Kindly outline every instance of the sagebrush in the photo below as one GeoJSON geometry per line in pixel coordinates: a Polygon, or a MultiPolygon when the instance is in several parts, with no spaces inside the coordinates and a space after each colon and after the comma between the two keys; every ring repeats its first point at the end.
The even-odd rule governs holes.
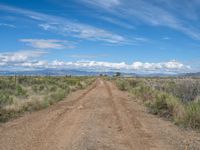
{"type": "Polygon", "coordinates": [[[51,76],[47,77],[35,76],[1,76],[0,79],[0,121],[6,121],[11,118],[19,115],[26,111],[30,111],[37,110],[48,107],[49,106],[61,100],[65,97],[72,91],[79,89],[84,88],[91,83],[94,79],[95,78],[89,77],[53,77],[51,76]]]}
{"type": "Polygon", "coordinates": [[[200,78],[116,78],[116,84],[120,90],[126,90],[133,94],[136,98],[142,101],[148,108],[149,112],[161,116],[168,118],[173,121],[178,125],[198,129],[200,129],[200,78]]]}

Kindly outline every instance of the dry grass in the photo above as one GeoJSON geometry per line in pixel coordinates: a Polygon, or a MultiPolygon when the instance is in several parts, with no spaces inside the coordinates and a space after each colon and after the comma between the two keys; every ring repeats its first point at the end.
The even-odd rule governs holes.
{"type": "Polygon", "coordinates": [[[0,121],[2,122],[6,121],[11,118],[15,117],[27,111],[32,111],[42,109],[54,104],[55,103],[61,100],[68,95],[71,91],[75,91],[75,90],[84,88],[86,87],[94,81],[94,78],[88,77],[34,77],[20,76],[18,77],[0,77],[0,121]]]}
{"type": "Polygon", "coordinates": [[[197,129],[200,129],[200,91],[200,79],[184,78],[183,79],[179,78],[120,78],[116,79],[116,85],[122,90],[126,90],[133,94],[145,104],[148,108],[149,112],[169,119],[181,126],[197,129]]]}

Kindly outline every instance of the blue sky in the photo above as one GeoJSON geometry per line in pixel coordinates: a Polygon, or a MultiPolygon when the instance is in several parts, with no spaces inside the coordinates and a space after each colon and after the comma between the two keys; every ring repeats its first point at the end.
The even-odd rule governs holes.
{"type": "Polygon", "coordinates": [[[200,0],[194,0],[120,0],[38,0],[0,0],[0,70],[26,70],[50,68],[75,69],[101,71],[117,71],[149,73],[169,73],[192,72],[200,71],[200,55],[199,51],[200,47],[200,0]]]}

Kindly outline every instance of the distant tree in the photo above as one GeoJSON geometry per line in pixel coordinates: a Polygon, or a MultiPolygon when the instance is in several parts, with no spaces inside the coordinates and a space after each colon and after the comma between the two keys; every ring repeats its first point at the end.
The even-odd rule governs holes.
{"type": "Polygon", "coordinates": [[[120,72],[116,72],[116,77],[122,76],[121,75],[121,73],[120,72]]]}
{"type": "Polygon", "coordinates": [[[70,78],[71,78],[71,75],[65,75],[65,77],[70,78]]]}

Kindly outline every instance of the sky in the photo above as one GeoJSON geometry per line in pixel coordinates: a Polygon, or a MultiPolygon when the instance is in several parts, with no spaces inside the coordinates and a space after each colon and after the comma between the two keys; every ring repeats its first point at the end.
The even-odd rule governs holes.
{"type": "Polygon", "coordinates": [[[74,69],[90,71],[116,71],[136,73],[159,73],[174,74],[188,72],[200,72],[200,66],[200,0],[194,0],[100,0],[26,0],[0,0],[0,71],[14,70],[12,71],[22,70],[57,69],[74,69]]]}

